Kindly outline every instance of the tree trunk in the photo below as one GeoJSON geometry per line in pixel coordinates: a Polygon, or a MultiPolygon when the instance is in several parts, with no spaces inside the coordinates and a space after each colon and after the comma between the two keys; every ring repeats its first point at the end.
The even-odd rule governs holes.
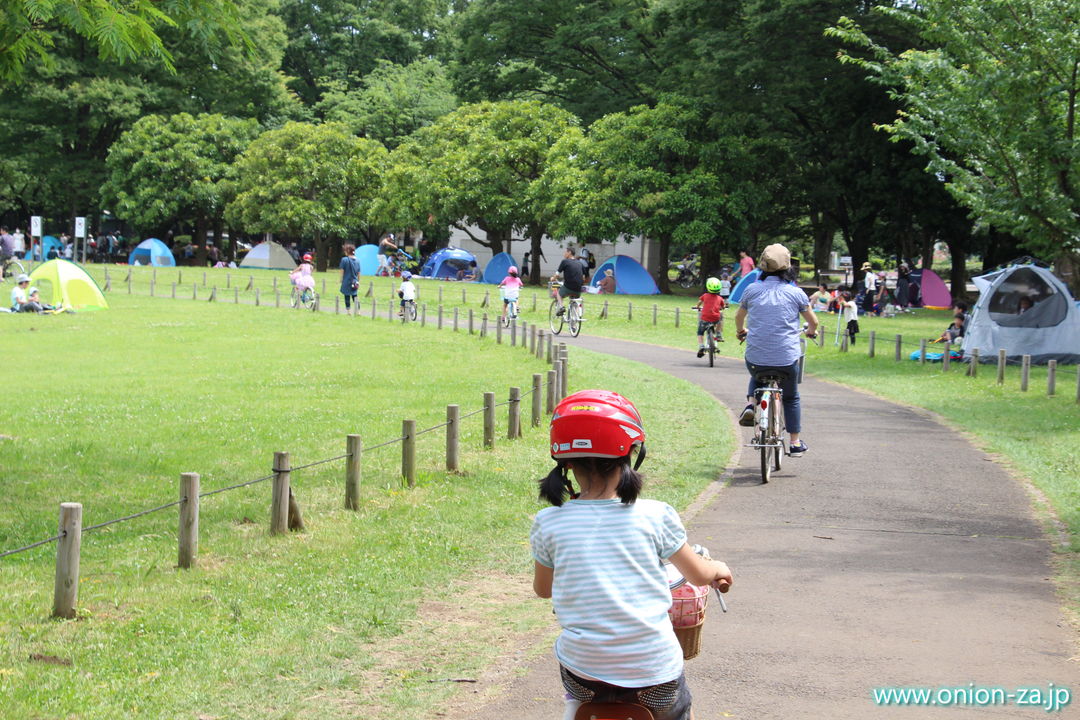
{"type": "Polygon", "coordinates": [[[830,269],[830,260],[833,244],[833,230],[822,212],[818,210],[811,210],[809,217],[814,241],[813,260],[816,281],[821,282],[820,272],[830,269]]]}
{"type": "Polygon", "coordinates": [[[316,256],[316,269],[321,272],[325,272],[328,267],[328,260],[327,253],[328,245],[327,241],[323,236],[320,229],[316,229],[314,237],[316,256]]]}
{"type": "Polygon", "coordinates": [[[1074,252],[1064,252],[1057,257],[1054,264],[1054,271],[1065,283],[1069,288],[1074,298],[1080,298],[1080,253],[1074,252]]]}
{"type": "Polygon", "coordinates": [[[193,259],[195,266],[205,266],[207,261],[206,240],[209,227],[209,220],[204,217],[199,217],[196,222],[195,231],[193,242],[197,248],[193,259]]]}
{"type": "Polygon", "coordinates": [[[921,238],[922,242],[921,252],[922,260],[921,266],[924,270],[933,268],[933,261],[935,238],[932,232],[924,230],[921,238]]]}
{"type": "Polygon", "coordinates": [[[527,230],[527,235],[530,241],[530,262],[528,283],[532,285],[541,285],[540,255],[541,249],[541,243],[544,233],[544,229],[536,225],[530,225],[527,230]]]}
{"type": "Polygon", "coordinates": [[[966,269],[967,253],[962,243],[946,241],[951,255],[950,289],[953,300],[967,300],[966,286],[968,277],[966,269]]]}
{"type": "Polygon", "coordinates": [[[671,294],[670,285],[667,270],[669,263],[669,259],[671,239],[670,235],[666,235],[659,238],[659,251],[657,277],[657,284],[659,289],[662,294],[671,294]]]}
{"type": "MultiPolygon", "coordinates": [[[[721,264],[721,245],[719,241],[715,240],[710,242],[704,243],[699,247],[700,257],[700,270],[703,277],[715,276],[719,277],[721,264]]],[[[666,276],[667,273],[662,270],[660,271],[666,276]]]]}

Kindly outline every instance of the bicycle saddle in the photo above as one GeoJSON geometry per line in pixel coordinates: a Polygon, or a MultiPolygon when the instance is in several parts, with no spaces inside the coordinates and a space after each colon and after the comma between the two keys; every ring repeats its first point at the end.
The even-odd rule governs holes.
{"type": "Polygon", "coordinates": [[[648,709],[640,705],[634,704],[589,702],[580,706],[575,715],[575,720],[653,720],[653,716],[648,709]]]}
{"type": "Polygon", "coordinates": [[[761,367],[754,370],[754,376],[758,383],[766,383],[773,380],[779,383],[785,381],[790,375],[789,370],[785,368],[769,367],[761,367]]]}

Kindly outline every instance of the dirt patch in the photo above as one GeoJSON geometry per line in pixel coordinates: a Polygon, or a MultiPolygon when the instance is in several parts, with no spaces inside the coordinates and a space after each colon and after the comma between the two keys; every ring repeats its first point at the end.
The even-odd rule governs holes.
{"type": "Polygon", "coordinates": [[[340,661],[342,674],[349,678],[349,688],[331,688],[305,699],[299,718],[363,716],[368,717],[391,717],[404,716],[395,695],[411,691],[412,696],[427,695],[441,706],[423,713],[426,717],[466,718],[508,685],[507,680],[553,636],[555,627],[549,604],[533,599],[530,576],[488,572],[449,590],[444,597],[424,602],[404,632],[396,636],[358,647],[356,657],[340,661]]]}

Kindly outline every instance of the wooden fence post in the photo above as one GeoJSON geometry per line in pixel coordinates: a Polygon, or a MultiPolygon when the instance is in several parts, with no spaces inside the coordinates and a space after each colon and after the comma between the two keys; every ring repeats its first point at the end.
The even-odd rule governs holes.
{"type": "Polygon", "coordinates": [[[516,347],[517,343],[517,322],[516,318],[511,320],[510,329],[511,347],[516,347]]]}
{"type": "Polygon", "coordinates": [[[564,349],[560,362],[560,400],[564,398],[568,395],[568,356],[564,349]]]}
{"type": "Polygon", "coordinates": [[[490,291],[486,290],[485,289],[485,293],[480,305],[481,308],[488,308],[490,301],[490,291]]]}
{"type": "Polygon", "coordinates": [[[426,327],[426,303],[421,305],[420,319],[420,323],[421,327],[426,327]]]}
{"type": "Polygon", "coordinates": [[[464,286],[461,288],[462,300],[462,304],[467,304],[467,300],[466,289],[464,286]]]}
{"type": "Polygon", "coordinates": [[[1007,363],[1006,350],[1004,349],[999,349],[998,354],[997,377],[997,385],[1004,385],[1005,373],[1005,368],[1007,363]]]}
{"type": "Polygon", "coordinates": [[[54,586],[53,617],[70,619],[75,617],[79,585],[82,524],[82,503],[60,503],[59,532],[62,536],[58,539],[54,586]]]}
{"type": "Polygon", "coordinates": [[[606,299],[605,301],[598,319],[607,319],[608,315],[608,302],[606,299]]]}
{"type": "Polygon", "coordinates": [[[967,372],[968,376],[973,377],[977,377],[978,366],[979,362],[979,348],[974,348],[971,355],[967,372]]]}
{"type": "Polygon", "coordinates": [[[487,333],[488,317],[488,313],[484,312],[482,315],[481,324],[479,332],[480,339],[486,337],[487,333]]]}
{"type": "Polygon", "coordinates": [[[520,416],[520,387],[511,387],[509,391],[507,439],[512,440],[521,437],[520,416]]]}
{"type": "Polygon", "coordinates": [[[415,487],[416,475],[416,445],[415,420],[407,419],[402,422],[402,476],[410,488],[415,487]]]}
{"type": "Polygon", "coordinates": [[[345,508],[351,510],[359,510],[360,504],[359,500],[361,477],[361,464],[363,448],[361,436],[357,434],[348,434],[346,440],[346,451],[345,494],[345,508]]]}
{"type": "Polygon", "coordinates": [[[537,294],[534,292],[532,296],[532,303],[531,308],[532,312],[536,312],[537,310],[537,294]]]}
{"type": "Polygon", "coordinates": [[[483,392],[483,442],[485,448],[494,448],[495,442],[495,394],[492,392],[483,392]]]}
{"type": "Polygon", "coordinates": [[[876,331],[871,330],[869,334],[868,345],[868,358],[875,358],[876,331]]]}
{"type": "Polygon", "coordinates": [[[503,327],[502,323],[501,318],[496,324],[496,340],[497,344],[502,344],[503,340],[503,327]]]}
{"type": "Polygon", "coordinates": [[[255,288],[255,305],[258,306],[260,305],[260,290],[259,288],[255,288]]]}
{"type": "MultiPolygon", "coordinates": [[[[443,326],[443,308],[442,304],[438,304],[437,321],[437,329],[441,330],[443,326]]],[[[441,295],[441,287],[440,289],[440,297],[441,295]]],[[[440,299],[441,302],[441,296],[440,299]]]]}
{"type": "Polygon", "coordinates": [[[553,355],[552,351],[553,343],[553,339],[554,335],[549,333],[547,336],[546,347],[546,363],[551,364],[553,360],[553,355]]]}
{"type": "Polygon", "coordinates": [[[440,284],[438,287],[438,304],[441,306],[443,302],[443,288],[440,284]]]}
{"type": "Polygon", "coordinates": [[[275,287],[274,289],[275,301],[275,307],[280,309],[280,300],[281,294],[279,289],[275,287]]]}
{"type": "Polygon", "coordinates": [[[628,302],[628,318],[627,316],[628,321],[632,321],[633,317],[633,315],[632,302],[628,302]]]}
{"type": "MultiPolygon", "coordinates": [[[[226,276],[226,288],[228,289],[232,287],[231,284],[231,273],[227,273],[226,276]]],[[[324,286],[323,291],[325,295],[325,279],[324,281],[324,286]]]]}
{"type": "Polygon", "coordinates": [[[470,335],[474,334],[474,310],[471,308],[469,308],[468,313],[468,332],[470,335]]]}
{"type": "Polygon", "coordinates": [[[234,292],[234,304],[239,304],[239,290],[238,286],[233,288],[234,292]]]}
{"type": "Polygon", "coordinates": [[[453,309],[453,331],[458,333],[459,327],[459,308],[455,306],[453,309]]]}
{"type": "Polygon", "coordinates": [[[335,315],[339,314],[340,312],[340,295],[335,295],[335,307],[334,311],[335,315]]]}
{"type": "Polygon", "coordinates": [[[449,404],[447,408],[446,453],[446,470],[450,472],[457,472],[459,469],[459,448],[460,426],[460,407],[456,404],[449,404]]]}
{"type": "MultiPolygon", "coordinates": [[[[556,399],[557,371],[553,369],[546,372],[546,414],[551,415],[554,411],[556,404],[556,399]]],[[[1080,390],[1078,390],[1078,396],[1080,396],[1080,390]]]]}
{"type": "Polygon", "coordinates": [[[680,309],[677,305],[674,312],[674,323],[676,328],[680,328],[680,309]]]}
{"type": "Polygon", "coordinates": [[[536,359],[542,359],[545,341],[545,330],[541,328],[538,331],[537,344],[535,350],[536,359]]]}
{"type": "Polygon", "coordinates": [[[388,321],[392,323],[395,319],[394,306],[395,305],[394,300],[388,300],[388,321]]]}
{"type": "MultiPolygon", "coordinates": [[[[374,320],[377,318],[377,299],[372,295],[371,302],[371,319],[374,320]]],[[[359,305],[357,301],[356,306],[356,314],[359,315],[359,305]]]]}
{"type": "Polygon", "coordinates": [[[653,308],[652,319],[652,323],[654,327],[657,325],[658,319],[658,305],[654,303],[653,308]]]}
{"type": "Polygon", "coordinates": [[[155,282],[152,278],[150,284],[150,296],[154,298],[155,292],[155,282]]]}
{"type": "Polygon", "coordinates": [[[197,300],[197,295],[198,285],[197,283],[193,283],[193,289],[192,298],[193,300],[197,300]]]}
{"type": "Polygon", "coordinates": [[[1025,393],[1028,389],[1030,373],[1031,357],[1028,353],[1022,356],[1021,375],[1021,381],[1020,390],[1025,393]]]}
{"type": "Polygon", "coordinates": [[[919,361],[920,365],[925,365],[926,361],[927,349],[927,340],[924,338],[920,340],[919,361]]]}
{"type": "Polygon", "coordinates": [[[946,372],[950,370],[951,354],[951,343],[944,343],[944,350],[942,356],[942,372],[946,372]]]}
{"type": "Polygon", "coordinates": [[[216,285],[211,287],[211,292],[208,298],[208,302],[216,302],[217,287],[216,285]]]}
{"type": "Polygon", "coordinates": [[[537,339],[538,333],[536,324],[534,323],[531,327],[529,336],[530,340],[530,344],[529,348],[531,354],[535,355],[536,351],[537,339]]]}
{"type": "Polygon", "coordinates": [[[1056,376],[1057,362],[1053,359],[1048,360],[1047,391],[1047,395],[1051,397],[1055,395],[1056,389],[1056,376]]]}
{"type": "Polygon", "coordinates": [[[200,479],[199,473],[181,473],[180,480],[180,491],[178,547],[178,567],[186,569],[194,567],[197,560],[199,529],[200,479]]]}
{"type": "Polygon", "coordinates": [[[273,479],[270,530],[270,535],[285,534],[288,530],[288,518],[290,483],[290,461],[288,452],[274,452],[273,470],[275,475],[273,479]]]}
{"type": "Polygon", "coordinates": [[[541,422],[541,407],[542,375],[539,373],[534,373],[532,377],[531,417],[531,423],[533,427],[539,427],[541,422]]]}
{"type": "MultiPolygon", "coordinates": [[[[826,324],[822,323],[817,334],[818,336],[818,344],[820,348],[824,348],[826,331],[825,325],[826,324]]],[[[899,339],[899,335],[896,337],[899,339]]],[[[899,359],[899,356],[896,358],[899,359]]]]}

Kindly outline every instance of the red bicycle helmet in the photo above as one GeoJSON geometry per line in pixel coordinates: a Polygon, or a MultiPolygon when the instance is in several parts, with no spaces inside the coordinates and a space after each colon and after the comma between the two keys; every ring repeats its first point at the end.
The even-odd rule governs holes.
{"type": "Polygon", "coordinates": [[[302,258],[304,262],[309,262],[313,259],[311,254],[304,254],[302,258]]]}
{"type": "Polygon", "coordinates": [[[557,460],[585,457],[619,458],[628,455],[635,446],[641,446],[635,469],[644,458],[645,433],[640,414],[632,402],[617,393],[604,390],[586,390],[571,394],[561,401],[555,409],[550,425],[551,456],[557,460]]]}

